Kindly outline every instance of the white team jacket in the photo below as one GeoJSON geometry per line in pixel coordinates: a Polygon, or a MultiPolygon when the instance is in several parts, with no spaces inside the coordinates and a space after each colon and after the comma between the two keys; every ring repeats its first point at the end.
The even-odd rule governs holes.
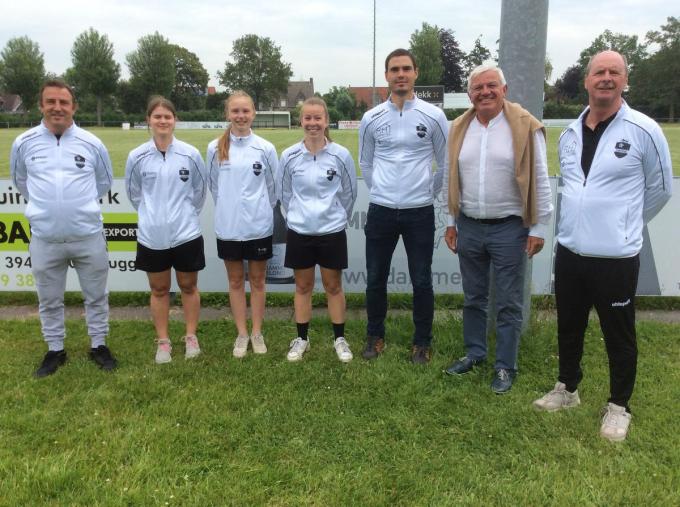
{"type": "Polygon", "coordinates": [[[359,162],[369,193],[370,202],[392,208],[414,208],[432,204],[441,189],[443,175],[448,169],[447,143],[448,123],[444,114],[440,109],[416,97],[412,100],[406,101],[401,112],[389,99],[365,113],[361,121],[359,133],[359,162]],[[436,161],[437,169],[433,174],[432,167],[433,157],[436,161]]]}
{"type": "Polygon", "coordinates": [[[164,155],[156,148],[153,138],[130,152],[126,165],[125,180],[128,198],[138,212],[138,224],[137,239],[139,243],[151,249],[162,250],[172,248],[199,237],[201,233],[199,216],[205,200],[207,185],[207,175],[202,157],[196,148],[174,138],[164,155]]]}
{"type": "Polygon", "coordinates": [[[589,174],[586,180],[581,166],[582,140],[582,121],[585,111],[561,135],[558,147],[561,171],[561,204],[558,232],[558,242],[579,255],[619,258],[635,256],[641,249],[643,225],[653,218],[671,197],[672,187],[672,169],[668,145],[660,127],[650,118],[632,109],[624,102],[617,115],[604,131],[597,147],[589,174]]]}
{"type": "Polygon", "coordinates": [[[345,229],[357,196],[357,186],[355,166],[351,155],[347,149],[333,142],[327,142],[326,146],[315,155],[307,151],[303,141],[284,150],[281,157],[277,189],[286,217],[288,227],[298,233],[306,235],[322,235],[338,232],[345,229]]]}
{"type": "Polygon", "coordinates": [[[217,150],[218,140],[214,140],[208,145],[207,156],[210,189],[215,203],[215,230],[217,238],[222,240],[243,241],[265,238],[273,234],[273,208],[276,204],[275,176],[278,170],[278,160],[274,145],[251,132],[248,137],[237,137],[231,134],[229,153],[229,160],[219,162],[217,150]]]}
{"type": "Polygon", "coordinates": [[[32,234],[48,242],[64,242],[86,238],[103,230],[101,210],[98,199],[110,189],[113,181],[111,163],[107,150],[98,138],[74,124],[65,131],[59,139],[42,123],[17,137],[12,146],[10,160],[11,175],[16,187],[28,202],[24,212],[30,224],[32,234]]]}

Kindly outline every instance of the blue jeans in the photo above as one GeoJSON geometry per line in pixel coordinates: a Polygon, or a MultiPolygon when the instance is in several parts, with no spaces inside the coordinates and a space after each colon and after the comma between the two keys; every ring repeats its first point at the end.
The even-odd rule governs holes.
{"type": "Polygon", "coordinates": [[[408,209],[394,209],[370,203],[365,227],[367,280],[366,300],[368,324],[366,333],[370,336],[385,337],[384,322],[387,310],[387,282],[390,271],[392,256],[401,235],[407,255],[409,273],[413,287],[413,320],[415,327],[413,341],[415,345],[429,346],[432,339],[432,326],[434,310],[434,299],[431,269],[434,244],[434,209],[432,205],[408,209]]]}
{"type": "Polygon", "coordinates": [[[487,354],[487,316],[489,285],[489,270],[492,265],[496,287],[497,323],[496,328],[496,353],[495,368],[516,371],[518,350],[522,324],[523,290],[526,267],[526,246],[528,231],[519,216],[505,222],[491,225],[483,224],[465,216],[461,213],[457,219],[457,246],[464,293],[463,326],[463,333],[466,355],[472,359],[478,360],[485,359],[487,354]]]}

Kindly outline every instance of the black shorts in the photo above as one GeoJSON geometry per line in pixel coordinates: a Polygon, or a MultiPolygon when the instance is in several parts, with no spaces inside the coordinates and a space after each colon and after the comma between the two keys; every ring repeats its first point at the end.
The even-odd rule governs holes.
{"type": "Polygon", "coordinates": [[[273,255],[272,246],[272,235],[264,238],[244,241],[234,241],[217,239],[217,252],[219,258],[228,261],[251,260],[257,261],[270,259],[273,255]]]}
{"type": "Polygon", "coordinates": [[[152,273],[164,272],[172,267],[177,271],[184,272],[194,272],[202,270],[205,266],[204,243],[203,236],[199,237],[169,249],[161,250],[153,250],[137,242],[136,269],[152,273]]]}
{"type": "Polygon", "coordinates": [[[348,267],[347,239],[345,230],[335,233],[323,235],[305,235],[299,234],[288,228],[286,249],[284,265],[289,268],[296,269],[304,269],[313,267],[317,264],[324,268],[340,270],[348,267]]]}

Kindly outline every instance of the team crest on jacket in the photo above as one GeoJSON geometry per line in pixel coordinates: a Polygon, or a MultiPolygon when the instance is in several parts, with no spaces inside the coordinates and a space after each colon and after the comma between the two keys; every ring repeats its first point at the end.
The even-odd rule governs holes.
{"type": "Polygon", "coordinates": [[[263,165],[258,161],[257,161],[251,166],[253,167],[253,171],[256,176],[258,176],[261,174],[263,165]]]}
{"type": "Polygon", "coordinates": [[[183,167],[179,170],[179,175],[180,179],[184,182],[188,181],[189,177],[189,170],[183,167]]]}
{"type": "Polygon", "coordinates": [[[416,131],[417,135],[419,138],[423,138],[426,136],[427,132],[427,127],[421,123],[419,123],[416,127],[416,131]]]}
{"type": "Polygon", "coordinates": [[[615,144],[614,154],[618,158],[623,158],[627,155],[629,151],[631,146],[629,142],[624,139],[622,139],[615,144]]]}
{"type": "Polygon", "coordinates": [[[328,181],[332,181],[334,177],[337,173],[335,169],[336,168],[331,168],[326,171],[328,181]]]}
{"type": "Polygon", "coordinates": [[[83,156],[79,155],[75,155],[74,159],[77,167],[82,169],[85,165],[85,159],[83,156]]]}

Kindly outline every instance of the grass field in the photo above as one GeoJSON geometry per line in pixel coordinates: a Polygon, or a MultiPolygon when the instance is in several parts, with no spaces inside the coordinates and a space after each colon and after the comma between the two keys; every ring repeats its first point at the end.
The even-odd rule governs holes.
{"type": "MultiPolygon", "coordinates": [[[[114,173],[118,178],[123,176],[128,153],[134,148],[149,139],[149,133],[145,130],[136,130],[124,131],[118,128],[91,128],[90,130],[102,140],[109,150],[114,169],[114,173]]],[[[256,132],[274,144],[279,155],[283,149],[299,141],[302,137],[302,132],[298,130],[286,130],[282,129],[270,130],[264,129],[256,132]]],[[[9,155],[12,142],[23,130],[19,129],[0,129],[0,178],[5,178],[9,176],[9,155]]],[[[221,133],[214,130],[181,130],[176,133],[178,138],[195,146],[204,154],[208,143],[221,133]]],[[[680,124],[664,125],[664,131],[669,142],[675,175],[680,175],[680,124]]],[[[558,174],[558,163],[556,147],[561,128],[548,128],[548,153],[549,171],[551,175],[558,174]]],[[[330,133],[334,140],[348,148],[355,155],[355,163],[358,149],[358,132],[351,130],[337,130],[330,133]]]]}
{"type": "MultiPolygon", "coordinates": [[[[111,374],[99,371],[86,358],[87,343],[83,321],[68,321],[68,362],[55,376],[37,381],[30,376],[44,351],[38,320],[4,321],[0,329],[3,354],[0,381],[0,505],[184,505],[362,505],[677,505],[680,488],[680,435],[677,426],[677,401],[680,397],[680,325],[640,322],[638,328],[640,359],[631,430],[626,443],[612,444],[599,438],[599,411],[607,399],[608,375],[601,333],[592,324],[587,333],[580,407],[560,414],[535,413],[530,402],[552,386],[556,369],[554,320],[534,321],[521,346],[519,378],[510,394],[498,397],[488,390],[493,367],[487,365],[465,378],[447,378],[440,370],[462,351],[460,319],[452,315],[435,321],[435,352],[431,366],[417,368],[405,361],[412,325],[408,317],[389,318],[387,324],[388,348],[382,358],[370,364],[358,358],[346,365],[338,362],[332,348],[328,320],[313,320],[311,327],[312,348],[300,364],[287,363],[284,358],[295,325],[288,321],[266,322],[268,355],[235,360],[230,355],[235,328],[230,321],[203,322],[199,329],[204,356],[187,363],[178,344],[173,364],[153,365],[152,325],[147,322],[113,321],[109,343],[121,362],[119,370],[111,374]]],[[[348,339],[358,357],[365,321],[348,322],[348,339]]],[[[181,329],[175,322],[171,335],[180,337],[181,329]]]]}

